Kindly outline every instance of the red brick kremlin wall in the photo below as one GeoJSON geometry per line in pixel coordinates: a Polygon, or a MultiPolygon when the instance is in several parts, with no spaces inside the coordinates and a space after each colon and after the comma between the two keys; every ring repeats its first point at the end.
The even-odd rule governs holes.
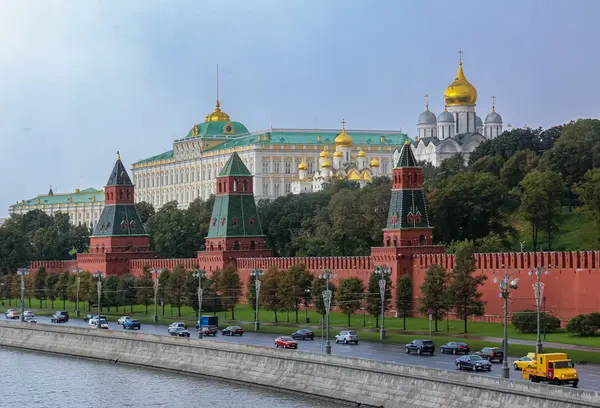
{"type": "MultiPolygon", "coordinates": [[[[476,254],[476,267],[489,278],[482,288],[483,298],[486,302],[486,316],[476,320],[498,321],[502,315],[503,304],[498,295],[498,285],[493,282],[494,275],[500,277],[505,271],[515,273],[520,279],[519,288],[512,292],[509,307],[510,312],[528,309],[535,310],[536,305],[533,286],[536,282],[535,275],[529,277],[528,272],[537,266],[549,266],[549,275],[542,275],[541,280],[544,284],[545,309],[562,320],[584,313],[600,312],[600,251],[578,252],[503,253],[485,254],[476,254]]],[[[392,277],[394,282],[403,274],[411,274],[413,278],[414,305],[417,309],[421,295],[420,286],[423,282],[427,268],[433,264],[440,264],[449,270],[454,267],[454,256],[443,254],[434,255],[422,254],[413,255],[407,259],[388,262],[392,259],[391,252],[401,252],[401,248],[374,248],[374,256],[344,257],[251,258],[249,251],[239,251],[244,258],[227,258],[231,262],[236,263],[245,290],[250,271],[255,268],[265,270],[274,265],[282,269],[286,269],[295,264],[302,263],[312,272],[317,274],[324,269],[331,269],[337,276],[332,281],[339,285],[340,278],[359,277],[366,284],[375,265],[386,264],[393,268],[392,277]],[[383,251],[386,253],[384,257],[376,254],[383,251]]],[[[210,272],[217,269],[216,264],[225,260],[222,253],[214,253],[214,259],[207,257],[208,253],[199,253],[204,255],[197,258],[173,259],[137,259],[129,260],[129,271],[139,277],[144,266],[173,269],[177,264],[183,264],[186,270],[198,266],[210,272]]],[[[37,261],[31,263],[30,268],[36,270],[44,265],[49,272],[58,273],[77,265],[77,261],[37,261]]]]}

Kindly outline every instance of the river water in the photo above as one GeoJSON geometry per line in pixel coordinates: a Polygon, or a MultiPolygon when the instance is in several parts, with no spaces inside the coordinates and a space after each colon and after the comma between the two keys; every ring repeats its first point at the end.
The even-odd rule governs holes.
{"type": "Polygon", "coordinates": [[[116,365],[109,363],[0,348],[0,407],[18,408],[23,407],[73,408],[170,407],[202,408],[207,407],[284,408],[333,408],[341,405],[331,402],[327,402],[250,386],[245,386],[192,376],[130,366],[116,365]]]}

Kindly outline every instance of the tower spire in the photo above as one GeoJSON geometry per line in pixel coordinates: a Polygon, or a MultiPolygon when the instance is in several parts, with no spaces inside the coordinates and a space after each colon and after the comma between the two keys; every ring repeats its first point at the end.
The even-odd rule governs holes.
{"type": "Polygon", "coordinates": [[[494,96],[491,97],[492,101],[492,112],[495,112],[495,103],[496,97],[494,96]]]}
{"type": "Polygon", "coordinates": [[[462,65],[462,56],[463,52],[462,50],[458,50],[458,52],[457,52],[459,55],[459,65],[462,65]]]}
{"type": "Polygon", "coordinates": [[[121,152],[117,151],[117,160],[121,160],[120,153],[121,152]]]}
{"type": "Polygon", "coordinates": [[[219,96],[219,65],[217,62],[216,69],[216,101],[218,107],[220,105],[219,96]]]}

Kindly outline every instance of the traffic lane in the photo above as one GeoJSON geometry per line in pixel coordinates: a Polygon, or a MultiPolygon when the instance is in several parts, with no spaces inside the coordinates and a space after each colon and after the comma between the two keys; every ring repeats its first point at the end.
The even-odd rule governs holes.
{"type": "MultiPolygon", "coordinates": [[[[331,342],[333,355],[355,358],[362,358],[395,363],[421,366],[449,370],[455,370],[455,360],[458,356],[450,354],[441,354],[438,349],[435,356],[410,354],[405,353],[404,344],[390,344],[375,342],[363,341],[356,345],[336,344],[333,336],[331,342]]],[[[274,347],[274,340],[278,335],[263,333],[246,332],[243,336],[224,336],[219,333],[214,337],[203,337],[207,341],[219,341],[270,347],[274,347]]],[[[581,378],[579,387],[596,391],[600,391],[600,365],[578,365],[577,369],[581,378]]],[[[320,336],[312,340],[299,340],[299,351],[306,352],[323,353],[325,349],[325,341],[322,342],[320,336]]],[[[168,336],[167,325],[142,324],[140,332],[168,336]]],[[[501,364],[494,363],[491,372],[477,372],[486,375],[498,377],[502,376],[501,364]]],[[[68,326],[87,327],[87,323],[82,319],[71,318],[68,323],[60,323],[68,326]]],[[[511,365],[510,379],[522,380],[522,372],[513,370],[511,365]]],[[[115,322],[109,322],[109,330],[123,331],[122,327],[115,322]]],[[[51,317],[41,316],[36,319],[42,324],[51,324],[51,317]]],[[[197,338],[195,327],[189,327],[192,338],[197,338]]],[[[516,357],[509,357],[510,365],[516,357]]]]}

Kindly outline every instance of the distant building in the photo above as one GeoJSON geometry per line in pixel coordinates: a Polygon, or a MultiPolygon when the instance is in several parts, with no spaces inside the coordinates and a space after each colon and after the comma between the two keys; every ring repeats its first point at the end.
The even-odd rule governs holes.
{"type": "Polygon", "coordinates": [[[5,222],[6,218],[2,217],[0,217],[0,226],[5,222]]]}
{"type": "Polygon", "coordinates": [[[59,212],[68,214],[71,222],[75,225],[86,225],[94,229],[104,207],[104,191],[91,188],[81,190],[77,189],[71,193],[56,193],[50,188],[48,194],[44,194],[28,200],[23,200],[9,207],[9,214],[24,214],[32,210],[38,209],[43,211],[49,215],[53,215],[59,212]]]}

